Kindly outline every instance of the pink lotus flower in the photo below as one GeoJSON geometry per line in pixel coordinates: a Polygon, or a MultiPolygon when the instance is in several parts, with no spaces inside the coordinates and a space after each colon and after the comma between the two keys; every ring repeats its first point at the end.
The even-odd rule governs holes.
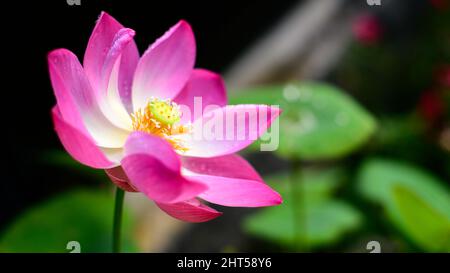
{"type": "MultiPolygon", "coordinates": [[[[135,31],[124,27],[107,13],[102,13],[89,40],[82,66],[73,53],[65,49],[57,49],[49,53],[48,60],[51,81],[57,102],[52,111],[55,129],[66,151],[79,162],[93,168],[104,169],[113,182],[124,190],[142,192],[168,214],[179,219],[192,222],[203,222],[218,217],[221,213],[203,204],[200,200],[226,206],[255,207],[276,205],[282,202],[280,195],[267,186],[248,162],[234,153],[250,145],[255,140],[249,137],[228,139],[217,138],[205,140],[192,137],[203,122],[223,118],[222,114],[251,113],[259,118],[258,126],[245,132],[260,137],[281,112],[278,108],[261,105],[228,106],[224,83],[220,76],[206,70],[193,68],[196,50],[194,36],[190,25],[184,21],[180,21],[149,47],[140,59],[134,40],[135,31]],[[194,97],[202,97],[203,115],[197,118],[185,114],[194,111],[194,97]],[[207,105],[218,105],[215,109],[208,109],[207,105]]],[[[233,125],[242,126],[234,120],[233,125]]]]}

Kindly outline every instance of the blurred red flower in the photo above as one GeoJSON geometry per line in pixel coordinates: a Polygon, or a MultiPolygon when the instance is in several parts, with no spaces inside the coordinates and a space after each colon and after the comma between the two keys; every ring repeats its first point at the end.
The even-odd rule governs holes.
{"type": "Polygon", "coordinates": [[[365,14],[358,17],[353,23],[352,28],[353,34],[357,40],[361,43],[368,45],[374,44],[380,41],[383,34],[383,30],[381,25],[377,17],[369,14],[365,14]]]}
{"type": "Polygon", "coordinates": [[[444,110],[444,106],[442,101],[439,95],[436,91],[432,90],[431,90],[424,92],[421,97],[419,103],[419,111],[421,116],[431,124],[435,123],[442,115],[444,110]]]}
{"type": "Polygon", "coordinates": [[[440,85],[444,87],[450,88],[450,65],[444,65],[437,69],[435,76],[436,80],[436,82],[440,85]]]}
{"type": "Polygon", "coordinates": [[[441,10],[447,9],[449,7],[450,1],[448,0],[429,0],[430,4],[435,8],[441,10]]]}

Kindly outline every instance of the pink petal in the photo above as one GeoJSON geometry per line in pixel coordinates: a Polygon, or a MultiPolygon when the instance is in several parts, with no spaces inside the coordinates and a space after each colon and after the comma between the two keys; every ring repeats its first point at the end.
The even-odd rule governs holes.
{"type": "Polygon", "coordinates": [[[121,161],[123,169],[135,188],[147,195],[151,199],[157,202],[166,203],[176,203],[191,199],[207,189],[205,185],[185,179],[181,174],[181,165],[180,160],[170,144],[161,138],[141,132],[135,132],[130,135],[125,144],[125,156],[121,161]]]}
{"type": "Polygon", "coordinates": [[[149,47],[140,60],[137,66],[134,78],[132,90],[132,99],[134,111],[145,106],[151,96],[163,99],[172,99],[177,95],[190,77],[195,61],[195,53],[196,49],[194,36],[190,25],[184,21],[180,21],[149,47]]]}
{"type": "Polygon", "coordinates": [[[76,160],[83,164],[91,167],[104,169],[113,167],[115,164],[108,160],[99,148],[95,144],[91,137],[70,124],[63,119],[57,105],[52,110],[52,116],[55,129],[59,138],[67,152],[76,160]]]}
{"type": "Polygon", "coordinates": [[[130,116],[122,101],[119,90],[119,81],[121,60],[124,60],[122,53],[124,49],[133,39],[135,33],[132,29],[121,28],[115,36],[110,49],[105,58],[102,69],[99,74],[100,78],[99,84],[96,89],[97,100],[100,107],[105,116],[115,125],[124,129],[131,130],[132,128],[130,116]]]}
{"type": "Polygon", "coordinates": [[[263,182],[259,181],[225,177],[208,175],[204,175],[192,173],[186,173],[185,177],[193,181],[200,182],[208,186],[208,190],[200,194],[199,197],[209,202],[225,206],[242,207],[257,207],[278,205],[282,203],[282,197],[263,182]]]}
{"type": "Polygon", "coordinates": [[[224,82],[218,74],[202,69],[194,69],[188,81],[184,87],[174,100],[178,104],[184,109],[181,123],[192,122],[195,120],[194,103],[194,97],[197,104],[201,103],[200,113],[198,113],[199,117],[208,110],[207,105],[213,105],[220,107],[227,105],[227,97],[224,82]]]}
{"type": "Polygon", "coordinates": [[[262,105],[238,105],[234,106],[227,106],[208,112],[198,119],[192,124],[193,134],[186,134],[179,137],[188,149],[183,155],[187,156],[202,157],[214,157],[234,153],[247,147],[262,135],[270,126],[273,121],[278,117],[281,112],[279,108],[262,105]]]}
{"type": "MultiPolygon", "coordinates": [[[[106,25],[105,21],[108,16],[102,16],[97,25],[96,29],[102,32],[95,31],[91,37],[90,42],[85,57],[86,73],[93,86],[97,101],[101,110],[108,119],[115,125],[121,128],[128,130],[132,129],[130,116],[122,101],[119,90],[119,76],[121,72],[121,62],[125,61],[126,55],[122,56],[122,52],[125,52],[129,44],[133,42],[133,38],[135,34],[133,30],[125,28],[119,28],[112,38],[113,39],[109,41],[108,32],[103,29],[106,25]],[[102,54],[97,53],[99,45],[103,46],[103,50],[102,54]],[[99,55],[90,56],[95,52],[99,55]]],[[[106,29],[111,31],[111,27],[106,29]]]]}
{"type": "Polygon", "coordinates": [[[253,207],[277,205],[282,202],[280,195],[265,184],[260,176],[248,162],[240,156],[235,154],[210,158],[205,158],[183,157],[183,167],[185,171],[185,177],[208,185],[209,189],[198,196],[210,202],[222,205],[231,206],[253,207]]]}
{"type": "Polygon", "coordinates": [[[127,132],[113,125],[103,114],[100,109],[88,80],[83,69],[76,56],[71,52],[65,49],[58,49],[49,53],[48,57],[48,61],[51,80],[58,106],[62,119],[66,121],[86,135],[90,135],[94,139],[96,144],[103,147],[117,148],[122,146],[128,134],[127,132]]]}
{"type": "Polygon", "coordinates": [[[128,39],[128,41],[123,41],[126,35],[134,36],[134,32],[128,29],[126,34],[122,33],[122,39],[119,39],[117,33],[125,28],[107,13],[102,12],[92,33],[86,50],[83,63],[86,73],[96,92],[100,92],[104,89],[105,83],[109,78],[108,74],[110,73],[112,66],[115,62],[111,62],[111,55],[115,52],[122,56],[120,59],[120,69],[118,79],[118,85],[120,97],[127,108],[131,111],[131,86],[134,73],[136,67],[139,59],[139,54],[136,45],[132,39],[128,39]]]}
{"type": "Polygon", "coordinates": [[[113,168],[104,170],[113,183],[120,188],[125,191],[132,192],[137,192],[137,190],[132,186],[130,181],[126,174],[121,166],[118,166],[113,168]]]}
{"type": "Polygon", "coordinates": [[[173,204],[156,203],[161,209],[171,216],[175,218],[183,221],[192,222],[196,223],[209,221],[221,215],[222,213],[215,210],[203,204],[196,199],[186,201],[182,202],[173,204]]]}
{"type": "Polygon", "coordinates": [[[263,182],[263,180],[253,167],[243,158],[236,154],[232,154],[223,156],[209,158],[187,157],[182,157],[182,162],[183,168],[198,174],[218,176],[251,180],[263,182]]]}

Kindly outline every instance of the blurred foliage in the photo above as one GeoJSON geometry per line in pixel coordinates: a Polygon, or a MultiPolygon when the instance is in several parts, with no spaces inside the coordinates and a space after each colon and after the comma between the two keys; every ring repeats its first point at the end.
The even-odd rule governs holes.
{"type": "Polygon", "coordinates": [[[271,187],[281,194],[283,198],[291,196],[293,188],[293,183],[301,183],[301,188],[296,186],[298,191],[301,191],[302,198],[308,199],[308,202],[318,202],[332,197],[344,183],[346,179],[348,179],[344,169],[337,167],[328,167],[324,168],[318,167],[305,167],[295,174],[291,173],[287,173],[279,174],[266,178],[266,182],[270,184],[271,187]]]}
{"type": "MultiPolygon", "coordinates": [[[[375,131],[376,127],[374,118],[340,90],[329,85],[314,83],[302,83],[283,86],[269,86],[243,91],[231,99],[231,103],[259,103],[277,105],[284,111],[280,119],[280,148],[274,153],[293,162],[291,172],[268,179],[273,187],[283,195],[284,202],[281,206],[268,208],[249,217],[244,223],[243,227],[249,234],[282,246],[289,250],[300,251],[318,250],[335,245],[344,239],[346,234],[355,233],[364,228],[362,214],[354,206],[362,206],[366,216],[379,223],[384,221],[383,216],[366,206],[366,199],[383,207],[391,226],[386,228],[377,224],[372,228],[396,241],[392,228],[404,238],[407,244],[398,244],[396,251],[412,250],[439,251],[449,251],[450,238],[450,198],[445,183],[414,166],[410,166],[394,161],[377,159],[367,160],[359,169],[358,164],[341,164],[344,168],[333,167],[338,161],[323,165],[325,159],[340,159],[346,163],[350,163],[344,157],[361,147],[375,131]],[[344,180],[349,187],[343,197],[337,197],[336,190],[340,188],[344,180]],[[348,121],[339,123],[336,118],[341,113],[345,113],[348,121]],[[305,159],[314,168],[305,168],[305,159]],[[357,191],[352,191],[355,185],[357,191]],[[358,183],[352,185],[353,180],[358,183]]],[[[446,160],[433,163],[429,159],[447,158],[445,153],[430,136],[424,119],[413,113],[408,115],[385,116],[378,123],[378,129],[364,153],[359,153],[356,158],[362,159],[376,155],[395,157],[426,165],[431,163],[438,170],[445,169],[446,160]]]]}
{"type": "MultiPolygon", "coordinates": [[[[283,111],[280,120],[280,129],[279,148],[274,152],[283,157],[290,159],[316,160],[331,159],[347,155],[365,143],[375,130],[376,126],[374,118],[350,97],[336,87],[321,83],[306,82],[299,84],[295,83],[281,86],[268,86],[235,92],[236,95],[230,98],[231,104],[242,104],[251,103],[273,105],[278,105],[283,111]]],[[[252,148],[256,149],[260,143],[255,143],[252,148]]]]}
{"type": "Polygon", "coordinates": [[[406,160],[414,160],[422,155],[431,149],[431,145],[427,145],[424,135],[425,130],[423,122],[415,116],[387,116],[379,119],[380,129],[377,133],[375,142],[372,148],[387,154],[387,156],[404,158],[406,160]]]}
{"type": "Polygon", "coordinates": [[[362,216],[360,212],[346,202],[332,198],[332,194],[342,182],[342,170],[338,169],[315,170],[305,169],[299,176],[290,178],[285,175],[275,176],[267,179],[268,183],[281,193],[284,201],[282,205],[265,209],[247,218],[244,224],[245,230],[251,234],[284,246],[288,249],[296,251],[302,251],[314,249],[338,242],[345,234],[362,226],[362,216]]]}
{"type": "MultiPolygon", "coordinates": [[[[21,215],[3,231],[0,237],[0,252],[71,252],[66,247],[69,241],[76,241],[80,243],[82,252],[110,252],[112,247],[112,231],[114,198],[112,193],[95,190],[75,190],[55,197],[43,203],[32,208],[21,215]]],[[[122,236],[123,252],[132,252],[137,250],[132,238],[134,222],[132,215],[125,208],[123,222],[122,236]]]]}
{"type": "Polygon", "coordinates": [[[283,245],[289,249],[296,251],[310,250],[322,246],[331,245],[339,240],[346,233],[360,227],[361,223],[361,214],[344,201],[330,199],[325,201],[309,204],[302,203],[294,207],[291,201],[285,200],[282,206],[268,208],[261,212],[246,219],[244,226],[245,230],[251,234],[270,240],[283,245]],[[301,220],[300,225],[296,226],[296,220],[293,215],[301,220]]]}
{"type": "Polygon", "coordinates": [[[108,186],[110,182],[109,179],[104,171],[99,169],[98,170],[94,170],[91,168],[82,164],[70,156],[65,150],[61,149],[56,149],[52,150],[48,150],[44,152],[40,156],[40,163],[46,166],[56,167],[57,168],[75,173],[86,179],[87,178],[96,181],[100,181],[108,183],[108,186]]]}
{"type": "Polygon", "coordinates": [[[437,71],[441,66],[450,64],[450,10],[439,11],[429,8],[421,11],[420,20],[409,21],[410,25],[403,28],[401,34],[392,29],[380,19],[380,23],[385,30],[385,34],[381,42],[369,46],[356,42],[352,44],[336,70],[331,76],[340,86],[347,90],[374,113],[379,114],[403,113],[411,110],[416,104],[421,94],[425,91],[437,88],[435,84],[437,71]]]}
{"type": "MultiPolygon", "coordinates": [[[[350,153],[360,147],[366,142],[376,129],[375,119],[352,99],[341,90],[330,85],[319,83],[307,82],[298,84],[293,83],[283,86],[269,86],[242,91],[230,99],[232,104],[257,103],[261,104],[278,105],[283,111],[280,121],[280,135],[279,148],[274,152],[280,156],[295,161],[299,159],[313,161],[340,158],[350,153]]],[[[302,169],[298,166],[292,170],[290,174],[269,179],[280,181],[271,184],[283,197],[284,201],[281,206],[266,209],[248,218],[244,224],[245,230],[251,234],[283,245],[293,250],[308,250],[338,242],[345,234],[360,227],[362,223],[362,217],[360,213],[345,201],[338,200],[332,197],[344,177],[343,169],[302,169]]]]}
{"type": "Polygon", "coordinates": [[[414,193],[407,188],[403,187],[396,187],[393,192],[394,196],[394,202],[400,213],[401,218],[400,220],[403,224],[402,228],[414,241],[425,249],[431,251],[435,251],[450,252],[450,218],[433,209],[430,205],[425,202],[414,193]]]}
{"type": "Polygon", "coordinates": [[[232,103],[256,103],[279,104],[285,112],[281,115],[280,128],[281,132],[280,149],[276,153],[294,163],[290,174],[277,178],[281,181],[273,186],[282,193],[286,201],[282,206],[267,209],[252,216],[245,224],[245,229],[252,234],[296,250],[304,250],[307,243],[314,249],[321,245],[320,240],[311,239],[314,220],[308,211],[313,211],[316,204],[322,204],[322,210],[331,211],[336,200],[347,208],[329,215],[316,210],[316,216],[325,215],[329,218],[320,220],[323,225],[332,225],[325,229],[315,226],[317,232],[324,232],[318,238],[329,238],[322,241],[326,249],[331,249],[338,240],[343,238],[346,230],[367,239],[377,235],[390,240],[394,251],[413,251],[450,252],[450,198],[449,187],[450,173],[449,140],[450,124],[450,9],[435,9],[430,6],[421,11],[420,19],[413,22],[400,33],[395,33],[400,29],[389,29],[387,18],[375,18],[375,22],[382,30],[383,35],[379,40],[369,44],[355,40],[335,70],[327,78],[347,91],[348,95],[333,87],[317,84],[263,87],[243,92],[231,99],[232,103]],[[305,174],[304,165],[321,167],[324,171],[337,164],[342,167],[346,187],[340,192],[329,190],[319,198],[310,188],[309,180],[305,174]],[[365,225],[357,224],[356,220],[345,226],[334,217],[348,219],[343,214],[351,215],[354,206],[364,211],[365,225]],[[358,101],[378,117],[376,124],[373,117],[353,101],[358,101]],[[349,117],[347,123],[337,120],[342,108],[349,117]],[[349,156],[351,152],[361,148],[364,142],[368,144],[364,150],[349,156]],[[335,159],[324,166],[323,159],[335,159]],[[286,182],[297,176],[297,183],[286,182]],[[295,165],[301,166],[301,173],[296,169],[295,165]]]}
{"type": "MultiPolygon", "coordinates": [[[[279,147],[274,153],[295,162],[302,160],[315,161],[341,158],[361,147],[376,130],[376,120],[356,102],[341,90],[328,84],[309,82],[304,83],[293,83],[282,86],[269,86],[237,92],[229,101],[234,104],[256,103],[260,104],[277,105],[283,110],[280,120],[280,134],[279,147]]],[[[351,204],[334,198],[333,194],[346,177],[344,170],[339,168],[311,169],[296,166],[288,174],[269,179],[279,181],[271,184],[283,196],[284,202],[281,206],[266,209],[248,218],[244,224],[245,230],[251,234],[298,251],[305,251],[336,243],[347,233],[362,226],[362,216],[351,204]]],[[[257,142],[252,149],[259,147],[257,142]]]]}
{"type": "Polygon", "coordinates": [[[390,160],[378,159],[370,159],[364,163],[359,172],[358,179],[358,188],[362,195],[369,200],[382,206],[390,219],[400,231],[416,244],[425,250],[432,251],[450,251],[450,195],[445,187],[443,182],[416,167],[403,163],[390,160]]]}

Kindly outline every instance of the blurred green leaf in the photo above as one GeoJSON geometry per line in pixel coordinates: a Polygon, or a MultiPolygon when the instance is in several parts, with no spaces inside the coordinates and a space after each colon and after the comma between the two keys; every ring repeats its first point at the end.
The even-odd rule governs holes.
{"type": "Polygon", "coordinates": [[[403,225],[403,229],[420,245],[427,249],[434,251],[445,251],[450,252],[450,219],[449,219],[432,208],[414,193],[403,187],[398,186],[394,188],[393,196],[395,204],[400,213],[401,220],[398,223],[403,225]]]}
{"type": "MultiPolygon", "coordinates": [[[[362,145],[376,129],[376,123],[373,117],[340,89],[327,84],[307,82],[298,84],[291,84],[284,86],[269,86],[236,92],[230,99],[231,104],[244,104],[252,103],[274,105],[279,105],[283,112],[280,118],[280,131],[279,148],[275,151],[280,155],[290,159],[295,158],[307,160],[317,160],[338,158],[347,155],[362,145]]],[[[260,143],[255,143],[252,148],[258,148],[260,143]]]]}
{"type": "Polygon", "coordinates": [[[310,248],[314,248],[335,243],[345,234],[358,228],[362,222],[362,218],[359,212],[345,202],[334,200],[325,200],[321,202],[314,202],[306,204],[300,201],[295,208],[291,199],[285,199],[284,203],[280,206],[267,208],[247,218],[244,223],[244,228],[248,233],[293,249],[301,250],[306,245],[310,248]],[[294,219],[295,214],[298,218],[294,219]]]}
{"type": "MultiPolygon", "coordinates": [[[[319,168],[316,167],[312,168],[302,168],[298,176],[294,180],[297,188],[301,187],[301,189],[297,189],[297,194],[300,190],[302,196],[297,197],[308,199],[308,202],[314,202],[329,199],[344,181],[345,177],[345,173],[343,169],[335,167],[331,168],[319,168]]],[[[273,188],[283,196],[283,198],[291,196],[292,192],[292,178],[286,173],[284,174],[276,175],[265,178],[265,181],[273,188]]]]}
{"type": "Polygon", "coordinates": [[[302,250],[303,247],[314,248],[337,242],[344,234],[359,227],[362,222],[361,214],[347,203],[331,199],[333,194],[343,181],[345,172],[339,168],[303,168],[297,177],[293,178],[286,174],[277,175],[264,179],[283,196],[283,205],[267,208],[247,218],[244,224],[244,229],[251,234],[297,250],[302,250]]]}
{"type": "MultiPolygon", "coordinates": [[[[111,252],[111,247],[114,197],[112,193],[88,190],[79,190],[69,192],[53,198],[27,211],[13,222],[3,233],[0,239],[0,252],[71,252],[65,248],[69,241],[78,241],[81,246],[81,252],[111,252]]],[[[124,207],[123,228],[122,232],[123,240],[123,251],[135,251],[136,248],[131,238],[133,223],[134,222],[131,216],[124,207]]]]}
{"type": "Polygon", "coordinates": [[[439,251],[448,250],[449,236],[449,226],[445,227],[445,223],[450,222],[450,195],[443,182],[416,167],[403,163],[390,160],[380,159],[371,159],[364,163],[358,175],[358,187],[363,196],[374,202],[381,204],[386,211],[391,221],[409,238],[419,246],[428,251],[439,251]],[[425,223],[418,222],[429,221],[430,218],[436,218],[432,221],[437,225],[435,228],[428,228],[425,223]],[[419,233],[423,233],[422,235],[418,236],[419,233]],[[437,236],[441,239],[436,240],[437,236]]]}

